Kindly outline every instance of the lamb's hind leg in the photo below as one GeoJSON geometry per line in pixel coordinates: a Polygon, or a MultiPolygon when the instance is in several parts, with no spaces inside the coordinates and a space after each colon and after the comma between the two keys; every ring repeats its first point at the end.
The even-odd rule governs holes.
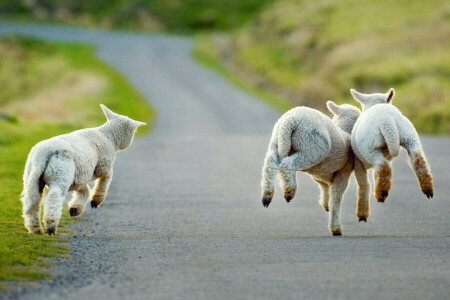
{"type": "Polygon", "coordinates": [[[296,174],[297,170],[302,170],[310,168],[322,161],[326,153],[314,152],[311,150],[308,156],[302,155],[299,151],[290,156],[283,159],[280,164],[280,182],[282,187],[284,191],[284,196],[287,202],[290,202],[294,197],[296,192],[297,186],[296,174]]]}
{"type": "Polygon", "coordinates": [[[331,147],[331,140],[328,132],[323,128],[319,128],[310,132],[298,131],[294,133],[292,138],[293,144],[293,148],[298,151],[291,155],[282,159],[280,163],[280,167],[281,183],[283,188],[286,201],[289,202],[295,195],[297,187],[296,176],[296,171],[309,169],[323,161],[329,154],[331,147]]]}
{"type": "Polygon", "coordinates": [[[359,221],[363,221],[367,222],[369,215],[370,209],[369,204],[370,184],[368,178],[367,171],[362,163],[359,159],[355,158],[354,167],[354,173],[355,177],[358,187],[358,194],[357,207],[356,214],[359,220],[359,221]]]}
{"type": "Polygon", "coordinates": [[[31,182],[25,183],[24,190],[22,194],[23,211],[23,215],[25,223],[25,227],[27,228],[29,233],[37,233],[41,234],[43,232],[40,219],[41,209],[41,203],[45,184],[41,176],[36,182],[31,182]]]}
{"type": "Polygon", "coordinates": [[[297,186],[296,173],[297,169],[296,168],[294,164],[293,166],[293,161],[285,161],[283,160],[287,159],[286,158],[281,161],[285,163],[283,164],[282,168],[280,166],[279,175],[280,184],[284,192],[284,196],[285,200],[289,203],[294,197],[296,192],[297,186]]]}
{"type": "Polygon", "coordinates": [[[47,234],[52,235],[56,234],[58,224],[62,213],[62,209],[65,198],[67,194],[67,188],[55,185],[54,186],[50,186],[48,195],[44,203],[44,214],[43,219],[46,229],[47,234]]]}
{"type": "Polygon", "coordinates": [[[44,173],[44,178],[49,188],[49,191],[44,202],[44,211],[43,220],[48,234],[52,235],[56,234],[57,228],[62,212],[63,203],[67,195],[68,191],[74,180],[75,168],[75,162],[62,154],[58,154],[51,157],[48,163],[48,165],[44,173]]]}
{"type": "Polygon", "coordinates": [[[297,152],[289,156],[282,159],[280,165],[280,182],[284,192],[284,197],[287,202],[291,201],[294,197],[297,190],[297,181],[296,174],[298,170],[303,170],[308,169],[318,164],[325,158],[328,153],[323,150],[321,149],[316,149],[312,147],[311,149],[305,149],[305,153],[309,155],[305,155],[300,152],[297,152]]]}
{"type": "Polygon", "coordinates": [[[86,202],[89,199],[90,191],[89,187],[90,186],[86,185],[84,186],[78,190],[73,192],[73,194],[72,198],[69,202],[68,204],[70,216],[73,217],[77,216],[82,214],[84,210],[86,202]]]}
{"type": "Polygon", "coordinates": [[[269,150],[265,157],[264,164],[262,171],[262,178],[261,182],[262,194],[262,202],[264,207],[268,207],[273,197],[275,190],[275,178],[278,171],[278,156],[276,152],[272,150],[269,150]]]}
{"type": "Polygon", "coordinates": [[[384,202],[388,195],[392,185],[392,170],[390,161],[386,159],[381,151],[375,150],[371,154],[367,159],[374,168],[374,173],[373,171],[374,176],[375,186],[374,196],[378,202],[384,202]]]}
{"type": "Polygon", "coordinates": [[[410,164],[417,178],[422,192],[429,198],[433,198],[433,177],[431,173],[430,167],[428,163],[421,147],[416,147],[416,149],[407,149],[410,160],[410,164]]]}
{"type": "Polygon", "coordinates": [[[375,185],[374,195],[375,199],[379,202],[385,202],[385,201],[389,194],[389,192],[392,186],[392,168],[390,162],[386,160],[386,161],[375,167],[373,173],[375,185]]]}

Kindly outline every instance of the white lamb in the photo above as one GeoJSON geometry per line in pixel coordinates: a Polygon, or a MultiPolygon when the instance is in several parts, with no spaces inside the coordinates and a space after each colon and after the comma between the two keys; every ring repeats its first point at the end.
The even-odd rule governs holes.
{"type": "Polygon", "coordinates": [[[350,176],[354,169],[359,188],[358,193],[358,202],[357,215],[360,220],[366,221],[369,214],[369,184],[366,171],[359,161],[355,161],[351,146],[350,135],[354,125],[360,114],[360,109],[346,104],[339,106],[328,100],[327,107],[334,115],[333,120],[319,111],[305,107],[294,108],[284,114],[275,124],[262,171],[262,202],[265,207],[269,206],[275,190],[275,174],[280,173],[280,179],[286,201],[289,202],[294,196],[297,188],[296,171],[302,171],[311,175],[321,188],[321,196],[319,202],[327,212],[330,207],[329,221],[329,229],[333,235],[342,235],[342,229],[340,218],[340,207],[343,195],[347,188],[350,176]]]}
{"type": "Polygon", "coordinates": [[[384,202],[387,197],[391,187],[391,179],[392,175],[391,164],[391,160],[399,155],[400,146],[405,148],[409,156],[412,169],[416,175],[422,192],[429,198],[433,197],[433,178],[419,139],[419,137],[413,125],[395,106],[390,104],[395,94],[394,89],[390,89],[388,93],[384,94],[362,94],[352,89],[350,91],[354,98],[362,104],[363,112],[354,127],[352,134],[352,147],[356,155],[363,163],[366,169],[374,167],[375,191],[375,198],[380,202],[384,202]]]}
{"type": "Polygon", "coordinates": [[[24,188],[22,193],[23,213],[26,227],[30,233],[42,233],[40,217],[40,210],[44,187],[47,185],[49,190],[45,200],[43,220],[48,234],[54,236],[61,216],[63,203],[68,192],[73,191],[73,196],[68,204],[70,215],[74,217],[81,214],[90,195],[89,183],[96,180],[90,204],[93,208],[97,208],[104,200],[113,174],[113,165],[117,151],[125,149],[131,145],[136,128],[145,124],[114,113],[102,104],[102,109],[108,121],[100,127],[79,130],[71,133],[58,136],[40,142],[33,147],[28,157],[23,178],[24,182],[24,188]]]}

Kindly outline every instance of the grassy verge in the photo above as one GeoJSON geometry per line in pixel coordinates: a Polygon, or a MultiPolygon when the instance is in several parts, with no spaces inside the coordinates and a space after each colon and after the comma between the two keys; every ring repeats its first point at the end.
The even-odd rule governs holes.
{"type": "Polygon", "coordinates": [[[51,22],[55,22],[74,25],[95,26],[105,28],[110,28],[145,31],[165,31],[189,33],[198,30],[226,30],[243,24],[252,18],[255,13],[273,0],[184,0],[164,1],[142,0],[103,0],[89,1],[67,0],[52,1],[44,0],[25,1],[7,0],[0,0],[0,17],[4,19],[16,19],[51,22]]]}
{"type": "Polygon", "coordinates": [[[241,80],[252,86],[288,100],[292,106],[305,105],[324,110],[326,100],[331,99],[339,103],[355,103],[348,92],[351,87],[366,93],[385,92],[393,86],[396,90],[396,96],[393,102],[415,125],[422,133],[450,135],[450,89],[447,82],[450,68],[450,43],[447,37],[450,31],[449,4],[442,0],[412,2],[404,0],[372,0],[363,2],[352,0],[337,1],[321,0],[280,0],[266,7],[245,27],[225,35],[212,34],[208,41],[203,40],[197,47],[201,52],[219,63],[241,80]]]}
{"type": "MultiPolygon", "coordinates": [[[[0,289],[5,289],[7,281],[43,279],[49,276],[42,267],[49,266],[43,259],[63,255],[67,250],[63,234],[54,237],[28,234],[23,225],[19,195],[22,188],[22,176],[26,158],[31,147],[39,141],[59,134],[63,134],[84,127],[97,126],[104,123],[105,119],[98,105],[103,103],[115,111],[141,121],[151,122],[154,115],[143,98],[119,75],[94,57],[94,49],[82,45],[40,42],[35,40],[13,37],[0,39],[0,81],[3,85],[0,94],[0,112],[3,116],[0,121],[0,289]]],[[[62,219],[62,229],[66,222],[62,219]]]]}
{"type": "Polygon", "coordinates": [[[196,60],[197,62],[221,75],[229,81],[235,86],[249,93],[254,95],[275,108],[280,112],[284,112],[290,109],[291,105],[286,100],[276,96],[273,94],[244,81],[239,78],[231,71],[222,65],[210,52],[212,49],[207,36],[203,35],[196,36],[196,45],[193,50],[192,55],[196,60]]]}

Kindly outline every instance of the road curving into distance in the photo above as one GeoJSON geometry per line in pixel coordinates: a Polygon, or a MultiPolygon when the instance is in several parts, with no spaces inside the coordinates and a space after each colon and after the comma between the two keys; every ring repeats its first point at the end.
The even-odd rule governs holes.
{"type": "MultiPolygon", "coordinates": [[[[371,214],[367,223],[358,223],[356,215],[356,189],[353,177],[345,195],[342,211],[343,237],[332,237],[327,228],[328,216],[318,203],[319,189],[307,175],[298,174],[299,187],[296,197],[287,205],[279,188],[269,209],[261,205],[259,181],[263,160],[273,125],[279,116],[277,112],[254,97],[238,90],[218,75],[199,66],[190,56],[192,45],[190,40],[171,36],[94,31],[62,27],[0,23],[0,36],[15,33],[38,38],[91,44],[97,47],[98,57],[121,73],[154,106],[158,116],[150,135],[136,139],[132,147],[118,155],[114,170],[114,177],[106,202],[96,211],[87,208],[86,221],[71,224],[74,235],[69,241],[71,258],[54,260],[53,279],[39,283],[38,287],[19,288],[11,292],[1,292],[0,298],[43,299],[198,299],[446,299],[450,292],[450,149],[450,138],[423,137],[422,141],[435,177],[435,197],[429,201],[420,191],[417,182],[406,161],[405,153],[395,160],[393,187],[386,203],[380,204],[371,195],[371,214]]],[[[355,104],[349,93],[349,103],[355,104]]]]}

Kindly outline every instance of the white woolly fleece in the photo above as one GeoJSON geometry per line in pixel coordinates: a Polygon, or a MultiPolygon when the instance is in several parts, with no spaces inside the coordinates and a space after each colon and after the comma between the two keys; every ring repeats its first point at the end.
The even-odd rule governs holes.
{"type": "MultiPolygon", "coordinates": [[[[275,189],[275,174],[280,173],[280,182],[284,191],[285,197],[288,202],[294,197],[297,186],[295,172],[300,171],[308,173],[319,183],[322,193],[320,203],[327,211],[329,206],[331,211],[329,227],[333,234],[341,234],[342,228],[340,221],[340,203],[348,184],[348,180],[354,168],[354,156],[350,146],[350,133],[361,112],[356,107],[349,105],[336,106],[331,100],[327,104],[329,110],[334,114],[333,120],[319,111],[305,107],[296,107],[285,113],[275,124],[264,163],[261,182],[264,206],[268,207],[272,199],[275,189]]],[[[368,194],[365,189],[368,176],[364,173],[359,177],[363,187],[359,194],[361,198],[360,202],[365,204],[368,199],[368,194]]]]}
{"type": "Polygon", "coordinates": [[[24,187],[22,195],[23,209],[23,216],[25,220],[25,225],[30,232],[41,233],[42,229],[40,219],[40,205],[45,185],[50,189],[44,204],[44,221],[48,234],[54,234],[61,215],[61,210],[66,195],[69,191],[74,191],[73,199],[69,202],[70,214],[74,216],[80,215],[83,211],[90,192],[87,184],[97,179],[92,198],[91,206],[96,207],[104,200],[112,175],[113,165],[117,151],[123,150],[130,146],[137,127],[146,124],[114,113],[105,106],[101,105],[102,109],[108,120],[104,125],[96,128],[84,129],[51,138],[38,143],[32,149],[28,157],[23,178],[24,182],[24,187]]]}
{"type": "Polygon", "coordinates": [[[361,103],[363,107],[363,112],[355,124],[351,137],[351,141],[353,150],[358,159],[363,162],[365,168],[369,169],[373,167],[377,173],[384,167],[384,172],[389,178],[382,178],[377,175],[376,182],[376,187],[384,183],[385,187],[380,187],[385,196],[376,195],[377,200],[383,202],[390,188],[390,177],[392,172],[390,170],[390,161],[394,158],[398,156],[401,146],[407,150],[413,170],[417,176],[423,192],[429,197],[432,197],[432,177],[430,169],[423,152],[419,137],[413,125],[391,102],[395,94],[394,89],[390,89],[388,93],[384,94],[362,94],[351,89],[351,93],[355,99],[361,103]]]}
{"type": "Polygon", "coordinates": [[[391,104],[392,99],[395,93],[393,88],[387,94],[361,94],[352,89],[351,92],[355,99],[361,103],[363,107],[363,112],[360,117],[356,122],[352,134],[352,146],[353,150],[357,156],[364,164],[366,168],[370,168],[383,162],[384,155],[380,152],[383,147],[387,147],[389,155],[389,160],[398,156],[401,144],[409,152],[421,150],[421,144],[417,133],[413,125],[396,107],[391,104]]]}

